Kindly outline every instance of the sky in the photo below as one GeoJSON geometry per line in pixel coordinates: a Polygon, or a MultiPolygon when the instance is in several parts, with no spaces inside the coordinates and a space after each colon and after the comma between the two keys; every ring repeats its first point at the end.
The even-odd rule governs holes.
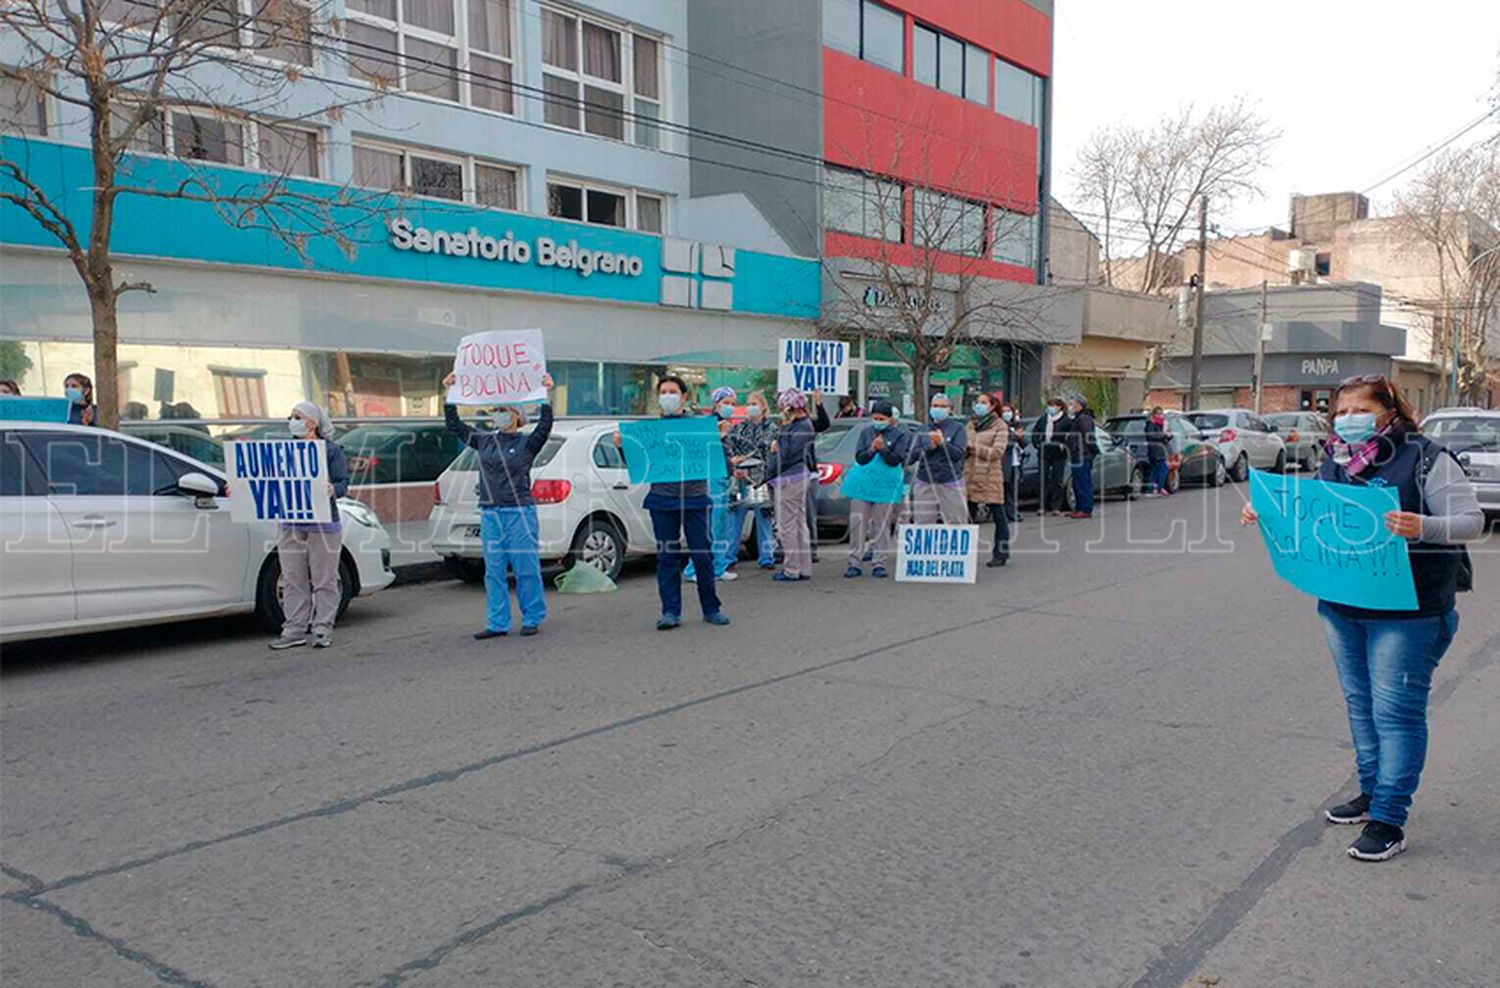
{"type": "MultiPolygon", "coordinates": [[[[1074,198],[1069,170],[1089,133],[1112,122],[1145,125],[1188,100],[1202,107],[1246,94],[1283,133],[1260,180],[1265,195],[1212,210],[1210,219],[1226,232],[1286,224],[1290,195],[1367,189],[1483,113],[1500,65],[1500,0],[1056,0],[1053,125],[1053,194],[1067,205],[1097,213],[1074,198]]],[[[1368,193],[1377,214],[1402,182],[1399,178],[1368,193]]],[[[1493,118],[1468,138],[1500,130],[1500,120],[1493,118]]]]}

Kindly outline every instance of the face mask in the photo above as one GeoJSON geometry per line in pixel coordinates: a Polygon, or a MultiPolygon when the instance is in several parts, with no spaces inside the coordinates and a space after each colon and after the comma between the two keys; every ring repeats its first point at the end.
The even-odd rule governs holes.
{"type": "Polygon", "coordinates": [[[301,438],[306,437],[312,429],[306,420],[299,417],[294,417],[289,420],[289,430],[291,435],[295,438],[301,438]]]}
{"type": "Polygon", "coordinates": [[[1002,419],[1007,422],[1013,421],[1014,417],[1014,412],[1008,410],[1003,412],[1002,413],[1002,419]]]}
{"type": "Polygon", "coordinates": [[[1055,407],[1049,407],[1047,413],[1047,417],[1054,419],[1061,417],[1062,413],[1062,410],[1055,407]]]}
{"type": "Polygon", "coordinates": [[[509,430],[516,424],[516,418],[514,412],[507,410],[503,410],[495,413],[493,417],[493,421],[498,430],[505,431],[509,430]]]}
{"type": "Polygon", "coordinates": [[[65,390],[65,395],[70,402],[74,404],[81,404],[84,400],[82,389],[77,387],[67,387],[65,390]]]}
{"type": "Polygon", "coordinates": [[[682,395],[675,393],[663,393],[658,395],[658,403],[661,410],[668,415],[676,413],[680,409],[682,401],[682,395]]]}
{"type": "Polygon", "coordinates": [[[1352,444],[1363,442],[1373,437],[1376,431],[1376,415],[1368,412],[1353,412],[1338,416],[1334,421],[1335,432],[1345,443],[1352,444]]]}
{"type": "Polygon", "coordinates": [[[974,414],[979,417],[983,417],[989,415],[991,411],[991,406],[986,403],[976,403],[973,407],[974,414]]]}
{"type": "Polygon", "coordinates": [[[761,406],[753,404],[747,407],[747,413],[748,417],[754,420],[758,420],[764,417],[765,409],[761,406]]]}
{"type": "Polygon", "coordinates": [[[949,418],[950,410],[945,406],[933,406],[930,410],[931,419],[935,422],[942,422],[949,418]]]}
{"type": "Polygon", "coordinates": [[[718,418],[726,420],[732,418],[735,410],[734,406],[730,404],[721,404],[717,410],[718,418]]]}
{"type": "Polygon", "coordinates": [[[886,419],[872,419],[871,424],[878,431],[885,431],[892,423],[886,419]]]}

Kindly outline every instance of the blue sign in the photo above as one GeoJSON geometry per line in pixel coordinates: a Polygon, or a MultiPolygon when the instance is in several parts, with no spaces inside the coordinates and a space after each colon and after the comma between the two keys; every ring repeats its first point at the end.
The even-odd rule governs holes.
{"type": "Polygon", "coordinates": [[[68,398],[48,397],[0,396],[0,420],[64,423],[68,421],[71,404],[68,398]]]}
{"type": "Polygon", "coordinates": [[[1321,600],[1357,607],[1387,610],[1415,610],[1418,606],[1406,540],[1389,532],[1384,523],[1385,513],[1401,508],[1395,488],[1340,484],[1255,471],[1251,473],[1251,502],[1277,575],[1299,589],[1321,600]]]}
{"type": "Polygon", "coordinates": [[[905,471],[902,466],[889,464],[878,457],[867,464],[853,463],[845,475],[840,488],[844,497],[851,500],[858,500],[874,504],[890,504],[903,502],[906,494],[905,471]]]}
{"type": "Polygon", "coordinates": [[[631,483],[676,483],[698,480],[721,480],[727,478],[728,471],[717,417],[695,416],[676,416],[620,423],[623,451],[631,483]]]}
{"type": "MultiPolygon", "coordinates": [[[[294,208],[279,208],[273,196],[260,221],[239,226],[226,220],[213,202],[127,194],[117,198],[112,243],[115,256],[153,257],[389,279],[655,305],[661,305],[674,278],[663,262],[667,237],[461,203],[412,198],[304,179],[289,179],[280,187],[303,200],[294,208]],[[305,234],[307,260],[265,226],[273,220],[289,234],[305,234]],[[340,225],[345,245],[326,235],[329,220],[340,225]]],[[[691,304],[737,312],[815,320],[820,314],[822,275],[817,260],[738,250],[733,264],[714,267],[718,291],[691,304]]],[[[17,163],[25,177],[43,190],[86,239],[91,215],[92,175],[88,149],[44,140],[0,137],[0,158],[17,163]]],[[[150,156],[127,155],[119,168],[121,184],[173,190],[190,181],[214,194],[247,198],[265,194],[273,177],[245,170],[150,156]]],[[[20,207],[0,200],[0,243],[56,248],[61,245],[20,207]]],[[[25,193],[13,180],[0,176],[0,190],[25,193]]]]}

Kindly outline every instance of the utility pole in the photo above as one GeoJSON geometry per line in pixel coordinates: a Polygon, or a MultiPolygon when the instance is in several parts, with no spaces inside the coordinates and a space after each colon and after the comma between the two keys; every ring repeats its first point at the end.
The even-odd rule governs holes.
{"type": "Polygon", "coordinates": [[[1201,194],[1199,204],[1199,229],[1196,286],[1196,292],[1189,402],[1189,408],[1200,408],[1205,300],[1206,245],[1207,227],[1207,196],[1201,194]]]}
{"type": "Polygon", "coordinates": [[[1256,331],[1256,340],[1254,356],[1253,384],[1254,410],[1258,417],[1262,411],[1263,376],[1264,353],[1270,330],[1267,313],[1267,281],[1263,278],[1260,296],[1260,316],[1256,331]]]}

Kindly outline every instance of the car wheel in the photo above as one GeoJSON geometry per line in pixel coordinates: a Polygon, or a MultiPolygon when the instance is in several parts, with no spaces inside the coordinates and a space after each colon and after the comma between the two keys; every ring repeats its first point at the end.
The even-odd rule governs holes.
{"type": "Polygon", "coordinates": [[[1166,485],[1166,490],[1170,493],[1174,494],[1178,492],[1181,487],[1182,481],[1182,469],[1179,465],[1178,469],[1169,470],[1166,485]]]}
{"type": "Polygon", "coordinates": [[[1322,450],[1320,446],[1314,445],[1305,458],[1303,462],[1303,468],[1308,472],[1314,474],[1318,473],[1320,469],[1323,456],[1322,450]]]}
{"type": "MultiPolygon", "coordinates": [[[[254,613],[257,621],[267,631],[273,633],[281,631],[285,618],[281,600],[281,568],[278,554],[273,553],[262,567],[257,586],[256,605],[254,613]]],[[[356,580],[352,565],[347,555],[341,554],[338,573],[340,599],[337,617],[342,617],[352,599],[356,580]]]]}
{"type": "Polygon", "coordinates": [[[1126,497],[1131,500],[1137,499],[1142,495],[1147,481],[1145,466],[1138,466],[1132,471],[1129,484],[1126,491],[1126,497]]]}
{"type": "Polygon", "coordinates": [[[1275,473],[1283,474],[1287,472],[1287,458],[1285,450],[1279,450],[1277,456],[1273,469],[1275,473]]]}
{"type": "Polygon", "coordinates": [[[1235,465],[1230,474],[1234,482],[1239,483],[1248,480],[1249,466],[1248,456],[1242,452],[1235,463],[1235,465]]]}
{"type": "Polygon", "coordinates": [[[485,574],[485,565],[483,560],[452,556],[444,558],[445,564],[450,573],[463,582],[472,584],[482,582],[485,574]]]}
{"type": "Polygon", "coordinates": [[[1214,487],[1222,487],[1228,478],[1228,471],[1222,457],[1216,457],[1214,470],[1211,476],[1211,485],[1214,487]]]}
{"type": "Polygon", "coordinates": [[[612,580],[616,580],[622,570],[627,548],[624,538],[612,522],[599,518],[590,518],[581,525],[575,534],[568,556],[564,561],[565,567],[570,568],[578,562],[596,569],[612,580]]]}

